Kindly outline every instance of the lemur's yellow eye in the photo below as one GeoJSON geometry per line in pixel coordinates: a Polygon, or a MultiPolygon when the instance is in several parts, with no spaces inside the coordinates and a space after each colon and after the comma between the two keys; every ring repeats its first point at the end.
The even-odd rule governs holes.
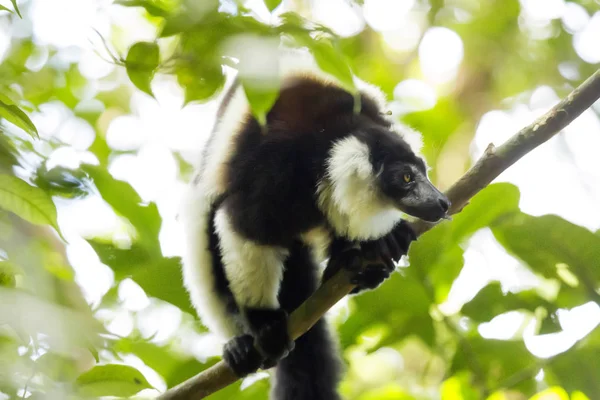
{"type": "Polygon", "coordinates": [[[403,178],[406,183],[410,183],[412,181],[412,177],[411,174],[407,173],[406,172],[403,176],[403,178]]]}

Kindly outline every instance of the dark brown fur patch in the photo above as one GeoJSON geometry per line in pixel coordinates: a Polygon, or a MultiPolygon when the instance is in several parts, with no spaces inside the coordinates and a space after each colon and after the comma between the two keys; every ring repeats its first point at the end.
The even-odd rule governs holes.
{"type": "MultiPolygon", "coordinates": [[[[352,123],[355,98],[348,92],[332,83],[324,82],[312,77],[299,75],[290,78],[285,82],[277,100],[267,117],[269,127],[268,134],[286,136],[305,133],[311,131],[323,131],[335,125],[352,123]]],[[[389,126],[389,122],[383,118],[376,102],[365,94],[361,93],[361,115],[366,116],[379,125],[389,126]]]]}

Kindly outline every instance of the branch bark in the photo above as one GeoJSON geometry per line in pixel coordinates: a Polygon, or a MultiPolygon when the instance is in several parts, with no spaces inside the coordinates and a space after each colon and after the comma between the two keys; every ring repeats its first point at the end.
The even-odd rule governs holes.
{"type": "MultiPolygon", "coordinates": [[[[525,155],[557,134],[597,101],[600,97],[600,70],[598,70],[563,100],[534,122],[517,133],[499,147],[490,144],[483,155],[446,193],[452,203],[450,214],[459,213],[470,199],[489,184],[505,170],[525,155]]],[[[296,339],[306,332],[335,304],[353,289],[348,272],[342,270],[323,285],[297,309],[291,314],[288,327],[292,337],[296,339]]],[[[233,383],[238,379],[222,360],[208,369],[162,394],[158,399],[163,400],[194,400],[201,399],[233,383]]],[[[418,220],[411,224],[419,236],[436,225],[418,220]]]]}

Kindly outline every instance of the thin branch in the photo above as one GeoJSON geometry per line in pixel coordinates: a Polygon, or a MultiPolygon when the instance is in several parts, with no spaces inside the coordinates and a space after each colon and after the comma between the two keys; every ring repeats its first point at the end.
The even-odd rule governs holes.
{"type": "MultiPolygon", "coordinates": [[[[459,213],[469,200],[522,157],[551,138],[568,125],[600,98],[600,69],[552,109],[530,125],[524,128],[499,147],[490,144],[483,155],[472,168],[467,171],[446,193],[452,203],[451,214],[459,213]]],[[[291,314],[288,327],[292,337],[296,339],[307,331],[335,304],[353,289],[348,271],[341,270],[323,285],[297,309],[291,314]]],[[[215,365],[162,394],[159,400],[194,400],[201,399],[233,383],[238,379],[225,362],[221,361],[215,365]]],[[[436,225],[422,221],[415,221],[412,226],[419,235],[436,225]]]]}

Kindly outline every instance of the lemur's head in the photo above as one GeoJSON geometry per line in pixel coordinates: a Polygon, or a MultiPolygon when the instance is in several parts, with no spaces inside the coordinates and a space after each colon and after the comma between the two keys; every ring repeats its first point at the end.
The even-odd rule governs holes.
{"type": "Polygon", "coordinates": [[[318,185],[318,205],[337,232],[352,238],[363,239],[379,237],[389,232],[404,213],[428,221],[436,221],[446,216],[450,205],[448,198],[434,187],[428,178],[425,162],[417,155],[420,150],[420,134],[398,123],[385,112],[387,106],[384,94],[380,89],[355,77],[355,81],[360,97],[360,111],[356,113],[356,98],[344,89],[342,85],[316,68],[306,67],[294,57],[289,64],[291,72],[269,116],[277,128],[292,132],[317,132],[315,142],[327,147],[324,175],[318,185]]]}
{"type": "Polygon", "coordinates": [[[431,222],[435,222],[447,216],[450,205],[448,198],[433,185],[427,175],[427,166],[423,159],[418,155],[420,135],[401,125],[384,126],[376,124],[358,129],[345,137],[336,141],[330,150],[327,162],[327,178],[320,188],[321,194],[321,203],[335,228],[353,238],[364,239],[379,237],[389,231],[401,217],[403,213],[431,222]]]}
{"type": "Polygon", "coordinates": [[[446,216],[450,206],[448,198],[433,185],[427,174],[427,166],[424,160],[414,152],[407,137],[416,133],[406,131],[399,134],[377,127],[370,130],[364,134],[363,139],[368,146],[370,155],[370,161],[375,173],[374,179],[379,190],[393,204],[404,213],[430,222],[434,222],[446,216]]]}

